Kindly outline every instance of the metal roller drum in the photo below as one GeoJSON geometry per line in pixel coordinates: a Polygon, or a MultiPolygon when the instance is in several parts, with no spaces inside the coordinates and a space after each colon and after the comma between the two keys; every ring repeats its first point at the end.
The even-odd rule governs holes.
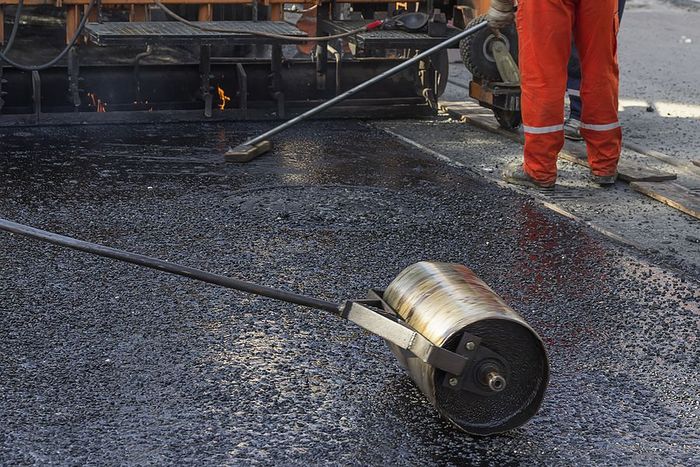
{"type": "Polygon", "coordinates": [[[486,435],[507,431],[523,424],[536,413],[542,401],[549,377],[549,364],[542,341],[523,319],[469,269],[462,265],[430,262],[420,262],[406,268],[385,290],[382,298],[405,322],[435,345],[464,356],[468,359],[467,369],[460,375],[451,375],[417,358],[412,354],[392,344],[390,346],[417,385],[444,417],[461,429],[471,434],[486,435]]]}

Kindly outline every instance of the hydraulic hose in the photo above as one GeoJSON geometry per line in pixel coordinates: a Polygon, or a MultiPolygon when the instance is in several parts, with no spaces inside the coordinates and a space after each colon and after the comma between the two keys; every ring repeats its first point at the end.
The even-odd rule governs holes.
{"type": "Polygon", "coordinates": [[[3,61],[16,68],[25,71],[39,71],[47,69],[59,62],[70,50],[75,44],[81,35],[89,17],[91,11],[95,4],[95,0],[91,0],[87,8],[84,13],[83,17],[74,35],[71,40],[63,50],[53,59],[41,65],[28,65],[19,63],[7,57],[4,53],[0,53],[0,61],[3,61]]]}
{"type": "Polygon", "coordinates": [[[295,42],[306,42],[313,41],[320,42],[343,38],[378,28],[384,24],[384,21],[380,20],[375,21],[364,26],[347,32],[333,35],[316,37],[300,36],[292,36],[259,31],[241,30],[221,28],[210,26],[204,26],[188,20],[182,17],[167,7],[159,0],[154,0],[155,4],[162,9],[164,13],[173,19],[188,26],[202,31],[211,32],[250,35],[295,42]]]}
{"type": "Polygon", "coordinates": [[[18,0],[17,6],[16,8],[13,27],[10,35],[4,49],[0,53],[5,54],[9,52],[12,47],[18,31],[19,27],[20,19],[24,5],[24,0],[18,0]]]}

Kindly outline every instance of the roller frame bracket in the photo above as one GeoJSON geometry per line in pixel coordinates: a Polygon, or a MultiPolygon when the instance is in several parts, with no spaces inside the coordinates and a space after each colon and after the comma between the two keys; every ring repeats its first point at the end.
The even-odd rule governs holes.
{"type": "Polygon", "coordinates": [[[347,301],[340,307],[340,316],[356,324],[362,328],[398,347],[409,352],[417,358],[426,363],[450,374],[463,375],[472,361],[468,358],[435,345],[422,335],[403,322],[394,311],[381,298],[377,297],[377,291],[370,291],[370,299],[354,300],[347,301]]]}
{"type": "MultiPolygon", "coordinates": [[[[511,373],[509,365],[500,355],[486,347],[481,345],[482,339],[474,335],[464,332],[457,347],[457,354],[467,357],[474,363],[496,362],[504,378],[509,379],[511,373]],[[467,343],[474,343],[474,347],[471,351],[467,349],[467,343]]],[[[461,374],[447,372],[442,381],[442,386],[451,389],[465,390],[477,394],[487,396],[493,396],[497,393],[486,388],[477,383],[474,377],[473,372],[469,371],[461,374]],[[458,381],[456,385],[449,384],[452,378],[457,378],[458,381]]]]}

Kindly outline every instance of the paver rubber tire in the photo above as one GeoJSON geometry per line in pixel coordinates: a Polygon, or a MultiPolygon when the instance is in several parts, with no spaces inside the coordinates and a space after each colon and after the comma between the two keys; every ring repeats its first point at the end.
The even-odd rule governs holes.
{"type": "MultiPolygon", "coordinates": [[[[462,60],[467,69],[471,72],[474,77],[481,78],[490,81],[502,81],[501,77],[496,65],[495,61],[487,49],[486,44],[497,38],[491,29],[485,28],[467,37],[461,41],[459,46],[462,60]]],[[[516,62],[518,61],[518,39],[515,24],[512,24],[500,32],[505,39],[511,54],[516,62]]],[[[474,19],[466,26],[469,28],[486,21],[486,15],[474,19]]]]}

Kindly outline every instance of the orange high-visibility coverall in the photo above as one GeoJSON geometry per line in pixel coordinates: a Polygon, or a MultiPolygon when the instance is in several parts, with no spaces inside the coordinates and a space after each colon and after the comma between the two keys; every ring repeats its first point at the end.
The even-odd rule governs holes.
{"type": "Polygon", "coordinates": [[[581,133],[586,142],[591,171],[596,175],[615,175],[621,149],[622,135],[618,119],[618,102],[619,72],[617,58],[618,0],[519,0],[516,18],[519,41],[519,62],[522,92],[521,102],[523,127],[525,135],[524,158],[524,170],[531,177],[541,183],[554,182],[557,173],[556,164],[557,156],[564,143],[564,100],[567,82],[567,67],[573,37],[580,54],[582,77],[580,93],[583,105],[581,120],[581,133]]]}

